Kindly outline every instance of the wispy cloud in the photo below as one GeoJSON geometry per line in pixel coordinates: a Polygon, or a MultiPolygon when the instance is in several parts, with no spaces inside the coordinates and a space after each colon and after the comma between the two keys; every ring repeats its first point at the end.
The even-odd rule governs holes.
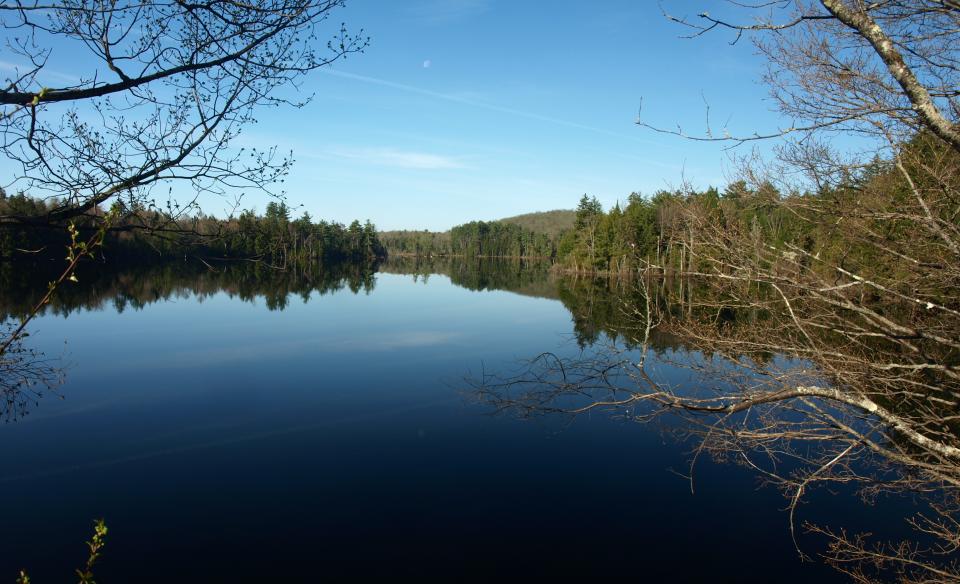
{"type": "Polygon", "coordinates": [[[408,415],[412,412],[443,406],[461,401],[456,397],[444,397],[439,399],[384,409],[372,408],[358,414],[338,417],[297,425],[280,425],[261,431],[243,431],[242,427],[235,425],[229,426],[230,431],[222,438],[204,441],[198,439],[197,431],[203,432],[204,427],[184,427],[180,430],[186,435],[194,436],[193,440],[176,447],[148,450],[133,450],[128,454],[112,458],[87,460],[62,466],[56,466],[24,473],[0,476],[0,484],[23,480],[30,480],[122,465],[163,457],[182,455],[194,451],[228,447],[240,444],[311,432],[321,429],[355,425],[364,425],[368,427],[375,421],[408,415]]]}
{"type": "Polygon", "coordinates": [[[378,147],[354,147],[334,146],[315,153],[300,153],[308,157],[319,158],[326,158],[330,157],[357,161],[373,165],[411,169],[428,170],[455,169],[465,168],[464,164],[456,158],[437,154],[378,147]]]}
{"type": "MultiPolygon", "coordinates": [[[[455,344],[464,338],[464,333],[438,330],[412,330],[394,334],[361,333],[329,338],[311,338],[265,342],[251,341],[247,342],[241,341],[231,344],[187,351],[175,351],[165,355],[164,367],[177,368],[207,367],[213,364],[243,362],[252,359],[278,356],[313,355],[317,356],[365,351],[372,352],[387,352],[455,344]]],[[[140,370],[151,365],[147,359],[127,359],[117,370],[140,370]]]]}
{"type": "MultiPolygon", "coordinates": [[[[64,83],[75,85],[80,83],[80,78],[76,76],[45,68],[41,68],[36,75],[38,82],[42,83],[45,81],[64,83]]],[[[21,64],[0,60],[0,71],[6,72],[15,76],[19,76],[34,70],[33,66],[25,64],[21,64]]]]}
{"type": "Polygon", "coordinates": [[[416,20],[428,24],[445,24],[461,20],[484,13],[490,8],[491,0],[421,0],[407,4],[406,9],[407,14],[416,20]]]}
{"type": "Polygon", "coordinates": [[[500,106],[457,94],[442,93],[388,80],[346,72],[330,68],[321,69],[321,71],[332,76],[355,80],[365,83],[387,87],[407,92],[487,110],[535,120],[628,140],[648,144],[658,144],[651,141],[589,125],[554,117],[541,115],[536,113],[500,106]]]}

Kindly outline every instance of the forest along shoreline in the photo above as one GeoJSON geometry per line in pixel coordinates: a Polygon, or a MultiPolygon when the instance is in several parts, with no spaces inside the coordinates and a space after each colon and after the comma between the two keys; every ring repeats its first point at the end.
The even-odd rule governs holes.
{"type": "MultiPolygon", "coordinates": [[[[639,350],[639,364],[614,354],[561,360],[536,359],[515,378],[485,377],[474,388],[479,400],[498,412],[527,416],[630,409],[636,421],[649,421],[668,411],[687,420],[686,434],[700,441],[699,452],[744,462],[786,493],[790,518],[813,486],[861,484],[864,495],[922,493],[914,510],[919,537],[949,540],[960,478],[960,430],[955,332],[959,328],[955,273],[944,243],[954,241],[941,227],[952,219],[950,208],[926,206],[935,219],[921,221],[909,193],[924,185],[955,192],[960,155],[923,131],[900,145],[895,159],[878,159],[810,192],[781,192],[771,183],[733,182],[721,190],[660,191],[649,197],[634,193],[605,212],[597,199],[584,195],[575,209],[461,224],[445,232],[413,231],[378,232],[372,223],[316,221],[306,213],[295,220],[284,203],[271,203],[262,216],[251,211],[227,219],[144,210],[97,208],[65,229],[31,229],[29,219],[1,232],[0,283],[26,300],[4,309],[9,319],[34,315],[74,288],[64,281],[99,277],[127,266],[191,267],[203,273],[222,274],[225,265],[247,265],[261,277],[307,281],[306,289],[370,289],[375,271],[392,257],[412,261],[414,270],[429,270],[436,259],[460,258],[471,264],[503,260],[517,273],[529,264],[553,273],[635,283],[625,298],[604,305],[629,322],[625,329],[612,322],[605,332],[639,350]],[[695,365],[709,388],[728,389],[685,395],[653,382],[645,358],[659,334],[680,340],[686,351],[710,358],[695,365]],[[38,292],[54,280],[44,301],[34,305],[38,292]],[[63,271],[64,248],[72,266],[63,271]]],[[[861,556],[865,542],[822,525],[802,526],[826,540],[825,560],[841,567],[861,556]]],[[[56,205],[22,194],[0,196],[0,214],[43,220],[56,205]]],[[[495,287],[498,276],[469,267],[450,267],[452,277],[480,290],[495,287]]],[[[881,567],[902,565],[897,547],[877,555],[881,567]]],[[[596,305],[572,307],[575,322],[596,305]]],[[[18,344],[4,357],[29,358],[18,344]]]]}

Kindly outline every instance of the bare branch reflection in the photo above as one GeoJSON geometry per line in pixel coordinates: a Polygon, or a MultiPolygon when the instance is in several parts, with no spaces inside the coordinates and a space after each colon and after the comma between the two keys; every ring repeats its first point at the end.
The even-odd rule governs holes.
{"type": "MultiPolygon", "coordinates": [[[[13,422],[27,415],[32,407],[37,406],[40,399],[49,394],[58,395],[58,388],[65,382],[65,369],[59,359],[48,358],[42,353],[25,345],[21,338],[14,340],[0,356],[0,393],[3,397],[0,401],[0,418],[6,423],[13,422]]],[[[15,323],[2,323],[0,327],[0,338],[5,338],[11,333],[15,323]]]]}
{"type": "Polygon", "coordinates": [[[858,581],[875,581],[893,575],[906,582],[954,580],[960,578],[957,562],[960,543],[960,460],[957,403],[950,391],[928,391],[905,400],[903,384],[852,385],[849,381],[861,364],[851,357],[845,377],[835,373],[841,348],[826,330],[809,327],[804,342],[824,353],[834,344],[830,357],[790,350],[797,338],[787,335],[778,319],[812,314],[798,306],[781,314],[769,309],[781,294],[774,288],[742,295],[740,308],[719,310],[723,303],[693,278],[684,282],[644,277],[636,280],[634,292],[620,297],[620,340],[570,357],[547,352],[525,362],[514,373],[486,372],[470,381],[474,396],[493,411],[527,418],[544,415],[576,416],[597,411],[639,422],[656,422],[692,445],[689,474],[692,491],[698,462],[705,458],[736,463],[752,470],[764,483],[782,490],[789,515],[789,526],[800,556],[809,559],[815,551],[798,538],[802,530],[826,540],[826,548],[816,552],[858,581]],[[800,520],[797,510],[815,489],[854,489],[867,504],[887,495],[908,494],[915,502],[912,515],[903,518],[915,535],[903,541],[873,541],[868,535],[800,520]]]}

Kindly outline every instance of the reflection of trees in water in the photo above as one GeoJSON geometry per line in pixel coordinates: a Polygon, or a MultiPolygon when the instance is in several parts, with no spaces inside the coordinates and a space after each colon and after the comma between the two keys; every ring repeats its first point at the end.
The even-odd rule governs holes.
{"type": "MultiPolygon", "coordinates": [[[[641,279],[578,274],[557,273],[551,269],[551,263],[544,261],[512,259],[443,257],[439,258],[392,258],[379,267],[383,272],[412,275],[416,279],[425,279],[431,274],[441,274],[449,277],[454,285],[476,291],[501,290],[523,295],[560,301],[571,314],[574,336],[581,347],[614,343],[628,349],[640,347],[645,329],[644,315],[638,309],[645,294],[641,279]]],[[[659,279],[648,289],[659,310],[678,316],[704,312],[698,305],[706,303],[707,287],[687,279],[659,279]]],[[[665,330],[653,329],[650,333],[650,349],[658,352],[685,347],[683,339],[665,330]]],[[[754,322],[759,317],[757,312],[725,309],[717,318],[733,322],[743,320],[754,322]]]]}
{"type": "Polygon", "coordinates": [[[423,258],[404,257],[388,259],[379,269],[388,273],[411,275],[416,280],[425,280],[431,273],[448,276],[453,284],[474,291],[502,290],[517,294],[560,301],[571,313],[575,337],[582,347],[605,341],[622,341],[630,344],[636,333],[637,317],[629,303],[637,295],[635,282],[613,278],[585,276],[565,276],[551,271],[551,262],[510,258],[465,258],[455,257],[423,258]]]}
{"type": "MultiPolygon", "coordinates": [[[[763,308],[772,291],[754,288],[738,302],[718,295],[715,289],[691,279],[624,279],[556,274],[544,263],[510,260],[443,258],[402,258],[378,266],[353,264],[301,267],[282,272],[254,262],[213,266],[176,262],[122,273],[97,266],[85,270],[80,284],[62,288],[47,310],[56,314],[111,307],[118,311],[142,308],[154,302],[181,297],[205,298],[221,292],[248,302],[261,298],[269,310],[283,310],[295,295],[303,299],[339,291],[368,292],[374,289],[376,269],[425,281],[433,274],[445,274],[454,285],[476,291],[502,291],[560,301],[570,313],[574,337],[580,348],[592,348],[566,360],[548,353],[532,360],[518,376],[479,379],[478,396],[494,409],[526,415],[604,410],[638,421],[666,418],[670,431],[696,439],[695,461],[708,456],[742,463],[785,492],[791,512],[818,484],[855,488],[869,496],[887,492],[911,493],[930,519],[915,519],[923,531],[949,536],[954,500],[940,495],[950,490],[932,485],[927,474],[902,472],[898,457],[939,473],[942,487],[960,479],[888,421],[890,416],[917,419],[930,412],[911,411],[915,404],[877,397],[873,414],[832,392],[829,378],[810,360],[787,359],[770,350],[771,342],[750,344],[759,339],[787,341],[774,313],[763,308]],[[693,373],[682,385],[672,385],[658,374],[666,363],[693,373]],[[717,326],[731,345],[717,343],[717,326]]],[[[7,421],[23,416],[43,393],[57,387],[64,379],[56,364],[20,346],[3,360],[1,416],[7,421]]],[[[4,293],[0,300],[2,314],[15,314],[27,308],[16,299],[32,296],[46,280],[43,273],[0,269],[4,293]]],[[[956,431],[960,418],[939,412],[938,416],[956,431]]],[[[811,331],[823,343],[831,343],[831,331],[811,331]]],[[[798,541],[804,550],[810,545],[797,528],[798,541]]],[[[791,517],[791,525],[802,527],[801,517],[791,517]]],[[[812,531],[825,529],[807,524],[812,531]]]]}
{"type": "MultiPolygon", "coordinates": [[[[900,361],[885,339],[858,339],[858,353],[851,352],[849,338],[828,327],[814,327],[798,332],[790,326],[798,316],[816,312],[795,299],[792,312],[779,309],[783,297],[775,287],[761,285],[720,287],[702,278],[620,279],[547,273],[534,286],[510,265],[495,277],[460,277],[471,269],[460,260],[418,267],[449,275],[454,283],[475,289],[489,289],[489,281],[506,290],[560,300],[571,313],[577,345],[593,349],[570,359],[546,352],[521,365],[519,374],[491,374],[474,381],[477,399],[495,410],[525,417],[603,411],[637,421],[666,420],[671,432],[692,440],[691,487],[697,461],[708,458],[742,464],[785,494],[791,532],[801,553],[814,550],[840,569],[849,561],[850,573],[871,582],[876,573],[897,574],[906,582],[916,575],[898,571],[904,559],[920,573],[936,573],[935,581],[954,581],[960,573],[960,457],[954,445],[960,440],[960,417],[949,377],[956,369],[957,356],[927,352],[931,361],[954,367],[938,377],[939,369],[930,365],[908,391],[886,391],[883,384],[900,361]],[[866,503],[879,505],[873,524],[850,525],[853,514],[806,521],[797,512],[802,502],[827,491],[861,496],[866,503]],[[876,381],[867,392],[852,390],[845,382],[872,353],[890,357],[865,375],[876,381]],[[658,374],[666,364],[689,373],[684,381],[673,383],[658,374]],[[815,353],[800,351],[805,342],[821,348],[815,353]],[[872,543],[857,533],[872,531],[872,543]]],[[[874,299],[870,307],[894,322],[907,322],[917,307],[874,299]]]]}
{"type": "MultiPolygon", "coordinates": [[[[250,303],[261,297],[270,311],[285,309],[294,294],[307,302],[313,294],[325,295],[348,289],[354,294],[372,291],[375,285],[375,265],[356,263],[300,266],[284,271],[273,269],[262,263],[243,262],[212,267],[192,261],[165,263],[142,268],[124,269],[90,263],[84,266],[80,283],[58,287],[50,303],[40,309],[40,314],[68,315],[76,311],[101,310],[109,306],[119,313],[129,309],[139,310],[155,302],[191,297],[202,299],[222,292],[250,303]]],[[[11,421],[21,418],[46,394],[56,390],[64,382],[65,373],[59,360],[50,358],[31,348],[28,337],[14,340],[0,358],[0,419],[11,421]]],[[[46,288],[48,282],[56,278],[55,266],[50,266],[49,273],[42,264],[28,270],[14,264],[0,264],[0,340],[7,338],[14,328],[13,322],[31,310],[38,291],[46,288]]]]}
{"type": "MultiPolygon", "coordinates": [[[[270,310],[284,310],[294,294],[307,302],[313,293],[324,295],[347,289],[353,293],[368,292],[374,289],[376,265],[372,264],[352,263],[296,266],[287,270],[278,270],[259,262],[239,262],[209,266],[196,261],[183,262],[169,262],[142,268],[119,268],[90,263],[84,266],[80,283],[61,287],[43,313],[65,316],[77,310],[97,310],[111,305],[118,313],[130,309],[139,310],[152,303],[173,298],[194,297],[202,299],[222,292],[250,303],[261,297],[270,310]]],[[[50,279],[43,269],[19,270],[13,266],[0,264],[0,319],[18,316],[30,310],[30,299],[34,298],[37,290],[43,290],[50,279]]]]}
{"type": "MultiPolygon", "coordinates": [[[[488,374],[474,381],[477,398],[498,412],[511,412],[525,417],[548,414],[576,415],[597,410],[643,422],[668,418],[670,430],[692,439],[695,448],[691,463],[691,487],[697,461],[707,457],[742,464],[785,493],[790,527],[802,555],[813,543],[799,539],[802,528],[820,538],[820,553],[836,566],[839,558],[851,558],[851,574],[866,566],[896,573],[903,557],[939,575],[936,579],[902,581],[955,581],[960,575],[960,452],[956,449],[960,428],[955,391],[929,373],[922,396],[915,388],[907,399],[900,393],[882,391],[883,369],[879,367],[872,393],[857,391],[845,384],[840,357],[848,340],[832,329],[809,327],[804,338],[832,360],[788,348],[801,346],[783,321],[806,309],[797,301],[788,315],[773,310],[779,300],[774,287],[755,287],[731,290],[703,287],[695,281],[637,280],[634,286],[599,280],[564,280],[559,285],[564,303],[572,312],[580,345],[608,338],[608,346],[567,359],[549,353],[533,359],[515,375],[488,374]],[[849,526],[847,515],[828,518],[833,525],[802,521],[795,512],[813,491],[827,488],[862,496],[867,503],[890,501],[882,496],[909,496],[914,503],[907,512],[891,506],[897,517],[884,516],[882,506],[873,525],[849,526]],[[657,375],[665,363],[691,372],[690,379],[677,386],[657,375]],[[872,530],[877,545],[855,534],[861,530],[872,530]],[[907,532],[882,527],[899,518],[907,532]],[[656,351],[656,362],[647,358],[656,351]],[[662,351],[672,346],[683,350],[662,351]]],[[[858,345],[864,352],[890,351],[883,340],[864,339],[858,345]]],[[[913,308],[890,304],[883,306],[885,318],[897,320],[913,308]]],[[[849,369],[861,364],[849,357],[849,369]]]]}
{"type": "MultiPolygon", "coordinates": [[[[5,422],[16,421],[29,413],[29,408],[37,403],[46,393],[53,392],[63,383],[65,372],[59,360],[48,358],[41,353],[24,345],[21,339],[15,339],[0,356],[0,418],[5,422]]],[[[2,325],[0,338],[12,333],[13,325],[9,323],[2,325]]]]}
{"type": "Polygon", "coordinates": [[[400,257],[390,258],[379,267],[381,272],[412,276],[417,281],[425,281],[433,274],[445,275],[450,278],[453,284],[474,291],[503,290],[530,296],[552,298],[556,298],[556,292],[549,272],[551,263],[546,260],[511,258],[471,258],[447,256],[443,257],[400,257]]]}

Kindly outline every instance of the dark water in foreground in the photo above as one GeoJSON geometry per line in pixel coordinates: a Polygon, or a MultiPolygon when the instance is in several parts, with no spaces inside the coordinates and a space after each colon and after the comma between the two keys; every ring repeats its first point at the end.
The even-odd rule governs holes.
{"type": "MultiPolygon", "coordinates": [[[[545,350],[571,355],[608,339],[610,306],[602,307],[603,286],[563,283],[536,269],[476,269],[462,266],[428,278],[401,273],[325,277],[322,286],[304,285],[292,275],[240,276],[134,274],[96,280],[87,296],[63,303],[34,323],[31,344],[70,363],[60,395],[47,394],[18,421],[0,425],[0,497],[4,502],[0,535],[0,580],[13,581],[18,569],[26,567],[36,583],[69,581],[83,561],[93,519],[103,517],[110,529],[105,553],[96,571],[98,582],[287,582],[349,577],[421,575],[447,579],[532,576],[621,577],[642,581],[769,582],[833,581],[839,576],[818,564],[800,562],[790,540],[784,499],[772,489],[758,489],[755,477],[741,468],[702,463],[694,496],[686,479],[689,446],[675,442],[663,430],[595,415],[574,420],[496,418],[471,400],[462,379],[472,371],[504,369],[545,350]]],[[[656,369],[662,379],[684,384],[687,372],[664,365],[656,369]]]]}

